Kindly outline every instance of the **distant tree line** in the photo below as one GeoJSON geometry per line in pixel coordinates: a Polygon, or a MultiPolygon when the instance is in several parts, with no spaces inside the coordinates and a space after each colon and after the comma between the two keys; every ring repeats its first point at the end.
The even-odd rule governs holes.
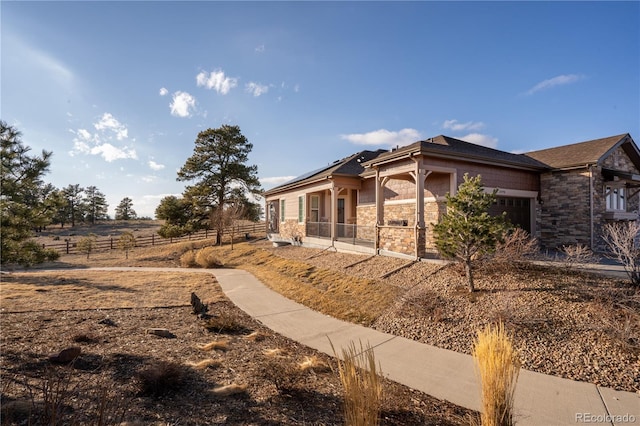
{"type": "MultiPolygon", "coordinates": [[[[91,224],[109,219],[107,197],[95,186],[82,187],[78,184],[71,184],[61,189],[43,181],[43,177],[49,170],[52,153],[44,150],[38,155],[31,155],[31,148],[24,144],[19,131],[0,119],[1,158],[0,181],[0,210],[1,264],[14,263],[28,265],[55,258],[57,254],[39,247],[32,238],[34,232],[41,231],[50,225],[75,226],[80,223],[91,224]]],[[[177,180],[190,182],[181,197],[169,196],[162,200],[156,210],[156,218],[166,221],[159,234],[168,237],[185,235],[203,229],[216,229],[218,241],[222,239],[222,230],[240,220],[259,221],[262,211],[260,204],[249,200],[249,195],[258,196],[261,192],[256,166],[246,164],[253,145],[242,135],[238,126],[224,125],[217,129],[210,129],[200,132],[197,137],[193,154],[179,171],[177,180]]],[[[124,197],[115,209],[115,220],[129,220],[138,218],[130,197],[124,197]]]]}
{"type": "MultiPolygon", "coordinates": [[[[105,195],[95,186],[82,187],[78,184],[72,184],[60,189],[49,183],[44,182],[43,177],[49,170],[52,152],[43,150],[39,155],[31,155],[31,148],[25,145],[21,139],[21,132],[0,119],[1,164],[0,169],[0,213],[1,263],[15,263],[28,265],[55,258],[56,254],[39,248],[31,238],[34,232],[42,231],[48,225],[73,226],[79,223],[95,224],[97,221],[108,220],[108,205],[105,195]]],[[[120,203],[116,209],[115,219],[126,220],[137,218],[130,198],[126,197],[120,203]]]]}

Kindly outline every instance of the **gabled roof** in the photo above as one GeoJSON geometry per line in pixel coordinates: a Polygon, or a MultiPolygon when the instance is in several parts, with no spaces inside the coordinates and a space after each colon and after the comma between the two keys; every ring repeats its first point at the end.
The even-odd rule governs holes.
{"type": "Polygon", "coordinates": [[[442,135],[440,135],[395,150],[386,154],[380,156],[366,164],[367,167],[408,155],[423,155],[447,158],[458,160],[463,160],[503,165],[513,167],[537,170],[543,170],[547,168],[545,165],[534,159],[521,154],[515,154],[471,143],[442,135]]]}
{"type": "Polygon", "coordinates": [[[621,145],[626,144],[623,148],[635,164],[640,164],[640,154],[628,133],[619,135],[577,143],[536,151],[526,153],[526,155],[545,164],[554,169],[563,169],[598,164],[606,158],[610,153],[621,145]]]}
{"type": "Polygon", "coordinates": [[[389,151],[382,149],[374,151],[365,150],[345,158],[337,160],[330,164],[297,177],[292,180],[264,192],[265,196],[298,186],[324,179],[333,176],[349,176],[358,177],[364,170],[363,164],[389,151]]]}

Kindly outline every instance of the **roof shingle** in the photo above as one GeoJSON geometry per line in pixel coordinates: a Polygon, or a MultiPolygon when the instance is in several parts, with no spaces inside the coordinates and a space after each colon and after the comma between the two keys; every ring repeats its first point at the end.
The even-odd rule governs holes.
{"type": "Polygon", "coordinates": [[[614,136],[561,146],[552,148],[525,153],[525,155],[543,163],[554,169],[558,169],[595,164],[599,162],[616,144],[628,136],[628,133],[614,136]]]}

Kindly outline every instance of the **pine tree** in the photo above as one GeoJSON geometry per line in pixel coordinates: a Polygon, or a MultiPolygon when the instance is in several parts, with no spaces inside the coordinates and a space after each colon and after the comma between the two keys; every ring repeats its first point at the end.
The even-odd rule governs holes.
{"type": "Polygon", "coordinates": [[[99,191],[97,187],[93,186],[88,186],[85,191],[85,199],[84,206],[86,210],[85,216],[89,222],[89,223],[94,224],[99,220],[108,219],[108,204],[105,195],[99,191]]]}
{"type": "Polygon", "coordinates": [[[480,174],[472,179],[465,173],[464,181],[459,187],[456,196],[446,194],[447,206],[447,211],[442,217],[439,223],[433,226],[436,248],[445,258],[456,259],[464,263],[466,275],[470,292],[475,291],[473,276],[472,263],[476,256],[493,252],[496,246],[510,226],[504,215],[500,216],[490,216],[488,210],[496,198],[496,191],[489,193],[485,192],[482,185],[480,174]]]}
{"type": "Polygon", "coordinates": [[[136,219],[137,215],[133,207],[133,202],[131,198],[125,197],[118,205],[115,210],[115,220],[129,220],[136,219]]]}
{"type": "Polygon", "coordinates": [[[184,194],[184,198],[194,203],[193,216],[199,220],[206,218],[211,218],[217,233],[217,240],[221,242],[223,223],[223,212],[237,187],[248,193],[257,194],[261,192],[260,183],[257,176],[257,166],[246,164],[253,146],[241,132],[238,126],[223,125],[219,128],[201,131],[196,138],[194,152],[178,172],[177,181],[190,181],[194,184],[187,187],[184,194]]]}
{"type": "Polygon", "coordinates": [[[33,156],[29,155],[30,148],[22,143],[20,132],[0,120],[1,163],[0,170],[0,258],[1,264],[16,263],[26,266],[57,258],[57,252],[50,250],[45,250],[31,239],[33,230],[47,224],[47,217],[48,207],[44,201],[50,189],[42,182],[42,177],[49,169],[51,153],[43,150],[41,156],[33,156]]]}

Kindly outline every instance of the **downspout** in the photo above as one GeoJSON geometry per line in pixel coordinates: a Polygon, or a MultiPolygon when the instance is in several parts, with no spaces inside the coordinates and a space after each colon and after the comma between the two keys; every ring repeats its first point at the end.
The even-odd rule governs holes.
{"type": "Polygon", "coordinates": [[[380,183],[379,168],[376,167],[375,184],[375,198],[376,212],[375,217],[374,240],[374,252],[377,256],[379,254],[378,249],[379,251],[379,226],[380,216],[379,199],[380,191],[379,187],[380,183]]]}
{"type": "Polygon", "coordinates": [[[594,202],[593,191],[594,187],[593,180],[593,165],[587,165],[589,172],[589,187],[590,209],[590,248],[592,252],[594,249],[594,202]]]}

